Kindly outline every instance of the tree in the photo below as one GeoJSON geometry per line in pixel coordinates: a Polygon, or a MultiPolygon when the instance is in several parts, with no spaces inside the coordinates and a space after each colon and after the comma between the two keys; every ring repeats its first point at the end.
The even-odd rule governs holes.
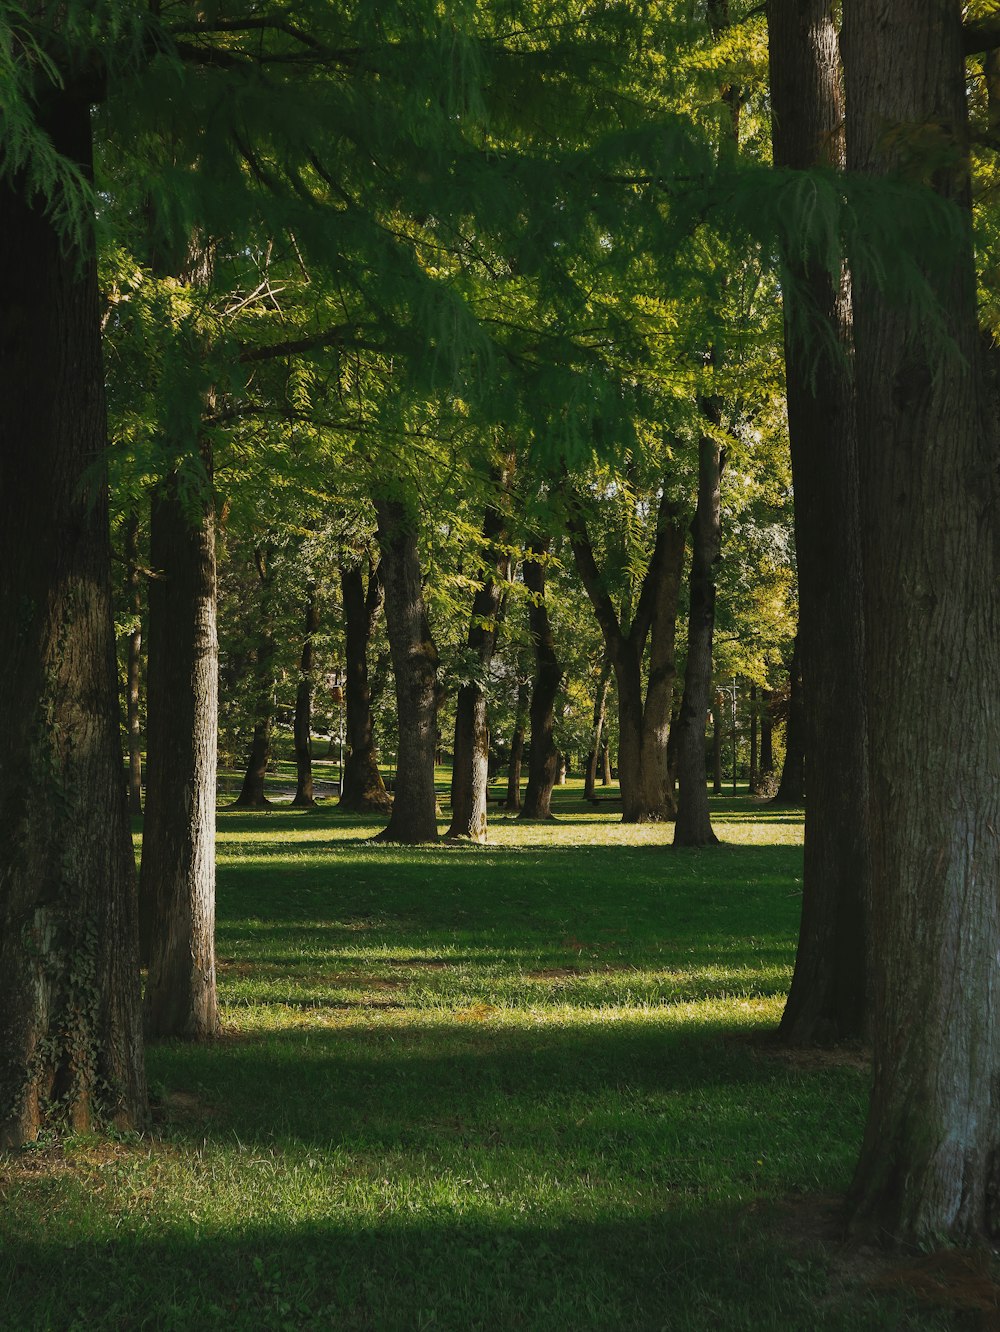
{"type": "Polygon", "coordinates": [[[527,785],[519,817],[524,820],[551,819],[551,792],[555,784],[557,755],[554,739],[554,722],[555,702],[562,677],[545,599],[546,565],[550,542],[548,538],[540,536],[529,542],[523,565],[523,577],[526,588],[531,595],[528,607],[529,631],[535,654],[535,672],[532,683],[529,713],[530,723],[530,743],[527,785]]]}
{"type": "MultiPolygon", "coordinates": [[[[793,310],[786,310],[784,334],[789,435],[794,486],[799,605],[797,644],[802,676],[804,748],[808,763],[802,917],[793,983],[780,1027],[783,1038],[800,1043],[861,1036],[867,1013],[865,905],[868,893],[867,745],[862,718],[851,717],[862,696],[862,634],[857,455],[853,386],[850,377],[850,299],[847,281],[816,257],[806,262],[791,255],[786,300],[803,304],[808,317],[797,321],[793,310]],[[812,321],[810,341],[797,325],[812,321]]],[[[768,17],[775,166],[799,169],[843,165],[841,74],[833,5],[827,0],[769,0],[768,17]]],[[[793,675],[786,759],[797,751],[796,679],[793,675]]],[[[802,797],[802,778],[796,791],[786,788],[784,773],[778,800],[802,797]]]]}
{"type": "Polygon", "coordinates": [[[0,1146],[15,1147],[35,1139],[45,1122],[64,1122],[79,1130],[105,1119],[123,1129],[141,1129],[148,1111],[140,1023],[134,859],[130,844],[120,752],[104,457],[107,437],[95,253],[86,201],[92,168],[90,106],[101,93],[88,53],[65,43],[57,18],[53,30],[32,34],[42,52],[49,41],[62,62],[20,67],[29,91],[8,81],[4,96],[34,148],[34,157],[8,156],[0,180],[0,230],[17,261],[10,269],[0,319],[0,565],[0,608],[5,626],[0,714],[0,807],[4,829],[0,857],[0,1146]],[[44,190],[37,171],[51,170],[44,190]]]}
{"type": "Polygon", "coordinates": [[[379,770],[375,745],[368,657],[376,623],[382,609],[384,594],[379,563],[370,560],[367,587],[361,568],[344,556],[340,567],[345,645],[347,758],[345,763],[339,807],[345,811],[359,813],[388,811],[392,803],[379,770]]]}
{"type": "Polygon", "coordinates": [[[854,1228],[905,1242],[948,1239],[972,1242],[995,1231],[1000,1153],[1000,1026],[996,1011],[1000,921],[996,888],[1000,875],[1000,794],[993,771],[1000,741],[1000,604],[996,421],[981,358],[969,197],[962,12],[957,0],[901,0],[889,9],[874,0],[847,0],[844,27],[849,167],[896,201],[896,242],[911,264],[909,302],[882,286],[856,246],[852,254],[857,371],[867,721],[871,770],[873,1036],[875,1085],[851,1198],[854,1228]],[[935,320],[914,293],[934,299],[935,320]]]}

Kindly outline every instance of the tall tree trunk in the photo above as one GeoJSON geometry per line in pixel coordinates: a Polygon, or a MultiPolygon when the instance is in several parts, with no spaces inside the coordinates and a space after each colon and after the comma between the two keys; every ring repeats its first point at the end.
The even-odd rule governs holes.
{"type": "Polygon", "coordinates": [[[961,223],[937,258],[916,260],[938,302],[944,330],[933,332],[922,310],[890,303],[867,274],[855,273],[855,307],[867,716],[871,778],[874,1087],[852,1195],[854,1229],[906,1242],[977,1241],[997,1232],[1000,1189],[1000,1022],[997,959],[1000,954],[1000,788],[995,777],[1000,745],[1000,551],[997,428],[981,360],[970,210],[961,5],[955,0],[845,0],[845,50],[849,168],[877,178],[901,171],[916,180],[916,155],[926,143],[929,160],[921,179],[954,204],[961,223]]]}
{"type": "Polygon", "coordinates": [[[139,522],[137,513],[133,511],[126,522],[124,548],[130,605],[134,622],[128,638],[125,695],[129,766],[128,787],[128,808],[131,815],[142,815],[142,765],[140,697],[142,633],[142,578],[139,566],[139,522]]]}
{"type": "Polygon", "coordinates": [[[675,671],[675,625],[682,574],[685,537],[676,509],[664,490],[658,506],[656,538],[631,625],[626,633],[604,585],[581,513],[576,505],[570,503],[568,525],[575,562],[596,615],[615,674],[618,693],[619,727],[618,764],[624,823],[669,820],[675,813],[667,780],[667,746],[675,671]],[[651,651],[645,695],[642,686],[642,662],[648,638],[651,651]]]}
{"type": "Polygon", "coordinates": [[[276,642],[271,622],[269,551],[258,547],[254,552],[260,595],[260,618],[259,635],[253,663],[253,728],[250,749],[240,793],[231,807],[245,809],[267,809],[271,804],[265,793],[265,780],[271,757],[274,708],[276,642]]]}
{"type": "Polygon", "coordinates": [[[521,796],[520,792],[525,730],[525,725],[527,720],[530,693],[528,681],[519,681],[514,729],[511,741],[506,798],[503,807],[507,811],[519,811],[521,807],[521,796]]]}
{"type": "Polygon", "coordinates": [[[750,684],[750,756],[748,789],[751,795],[758,794],[760,782],[759,741],[759,721],[758,690],[756,684],[750,684]]]}
{"type": "Polygon", "coordinates": [[[722,708],[719,697],[715,697],[711,713],[713,726],[713,795],[723,795],[723,763],[722,759],[724,727],[722,717],[722,708]]]}
{"type": "Polygon", "coordinates": [[[434,779],[438,700],[437,681],[438,656],[424,608],[416,524],[400,500],[375,499],[385,598],[385,613],[395,679],[399,731],[398,762],[392,810],[388,826],[379,836],[379,840],[412,844],[437,841],[437,809],[434,779]]]}
{"type": "Polygon", "coordinates": [[[313,782],[311,736],[312,726],[313,674],[313,638],[319,627],[320,619],[315,585],[310,585],[307,590],[303,643],[300,661],[299,683],[297,687],[293,731],[297,776],[297,785],[292,804],[299,807],[314,807],[316,803],[313,782]]]}
{"type": "Polygon", "coordinates": [[[612,670],[610,659],[605,652],[601,665],[600,674],[595,695],[590,747],[586,761],[584,797],[592,803],[596,798],[596,779],[597,769],[600,758],[606,720],[607,702],[612,670]]]}
{"type": "Polygon", "coordinates": [[[602,745],[601,755],[602,777],[602,786],[608,786],[612,784],[612,767],[610,757],[610,753],[609,742],[605,739],[602,745]]]}
{"type": "Polygon", "coordinates": [[[339,808],[352,813],[388,812],[392,804],[380,771],[374,737],[373,692],[369,678],[368,655],[376,623],[383,604],[383,589],[379,565],[370,566],[367,589],[360,567],[342,564],[340,574],[344,620],[346,672],[346,724],[348,752],[344,768],[339,808]]]}
{"type": "MultiPolygon", "coordinates": [[[[4,626],[0,698],[0,1086],[0,1148],[34,1141],[47,1119],[82,1130],[103,1119],[123,1129],[140,1129],[146,1121],[147,1099],[141,1036],[134,865],[121,769],[117,668],[113,633],[107,498],[103,464],[107,440],[95,254],[89,234],[83,246],[56,232],[54,209],[19,174],[0,178],[0,233],[10,257],[0,315],[0,611],[4,626]]],[[[63,87],[45,92],[37,112],[55,147],[90,177],[91,167],[90,91],[67,77],[63,87]]]]}
{"type": "MultiPolygon", "coordinates": [[[[712,698],[712,656],[716,590],[713,575],[721,554],[721,477],[725,455],[716,439],[704,434],[699,442],[699,480],[697,509],[692,525],[693,544],[690,577],[690,603],[684,692],[678,722],[678,771],[679,794],[674,846],[695,846],[715,844],[718,840],[711,826],[705,768],[705,743],[706,721],[712,698]]],[[[707,404],[706,409],[717,415],[715,404],[707,404]]]]}
{"type": "MultiPolygon", "coordinates": [[[[806,797],[803,907],[794,979],[780,1028],[783,1038],[797,1044],[862,1036],[867,1015],[868,761],[863,706],[863,668],[857,439],[853,387],[850,379],[851,315],[847,282],[834,282],[824,262],[791,261],[791,282],[824,326],[827,342],[840,350],[817,367],[817,352],[796,338],[788,311],[785,320],[786,391],[794,493],[799,602],[799,644],[804,696],[804,746],[809,766],[806,797]],[[845,726],[845,700],[851,700],[851,724],[845,726]]],[[[781,167],[843,166],[842,108],[838,42],[831,0],[768,0],[774,157],[781,167]]]]}
{"type": "Polygon", "coordinates": [[[562,678],[545,600],[545,558],[549,547],[548,537],[531,542],[523,566],[523,577],[526,588],[533,595],[528,607],[529,630],[536,658],[536,670],[532,688],[530,708],[530,742],[528,782],[520,815],[520,819],[552,819],[551,798],[556,776],[557,755],[554,739],[555,702],[562,678]]]}
{"type": "Polygon", "coordinates": [[[155,575],[149,588],[149,631],[147,735],[150,758],[140,880],[144,951],[150,967],[144,996],[144,1021],[147,1037],[213,1038],[218,1032],[214,939],[215,917],[215,835],[218,709],[218,660],[214,507],[211,492],[211,461],[204,443],[205,476],[196,518],[182,499],[178,476],[172,473],[155,491],[151,505],[150,558],[155,575]]]}
{"type": "Polygon", "coordinates": [[[773,730],[774,721],[772,712],[773,696],[771,691],[765,690],[762,693],[762,704],[760,712],[760,770],[759,779],[761,790],[767,790],[774,774],[773,730]]]}
{"type": "MultiPolygon", "coordinates": [[[[452,819],[446,837],[483,843],[487,836],[487,799],[489,775],[489,735],[486,692],[484,686],[496,645],[509,571],[509,558],[499,547],[505,535],[505,520],[499,506],[492,504],[487,507],[483,528],[486,564],[484,580],[475,593],[467,642],[469,657],[474,666],[475,676],[460,686],[457,699],[451,792],[452,819]]],[[[507,476],[498,472],[494,481],[503,488],[507,476]]]]}
{"type": "Polygon", "coordinates": [[[779,787],[771,803],[775,805],[801,805],[805,799],[806,778],[805,769],[806,762],[805,735],[806,702],[804,695],[800,639],[797,634],[794,644],[793,654],[789,672],[789,690],[788,713],[785,742],[785,755],[779,787]]]}

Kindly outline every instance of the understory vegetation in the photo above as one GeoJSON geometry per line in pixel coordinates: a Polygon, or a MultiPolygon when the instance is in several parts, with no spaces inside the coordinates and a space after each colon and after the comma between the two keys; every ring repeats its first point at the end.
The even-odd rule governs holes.
{"type": "Polygon", "coordinates": [[[712,801],[720,848],[672,850],[669,825],[621,825],[615,800],[585,804],[578,783],[556,789],[554,822],[532,823],[492,814],[489,846],[392,847],[368,842],[381,824],[332,811],[219,812],[218,941],[222,1039],[211,1044],[158,1043],[147,1051],[156,1122],[145,1136],[52,1138],[0,1163],[0,1324],[6,1328],[668,1329],[952,1328],[980,1314],[919,1302],[886,1263],[847,1267],[827,1241],[859,1147],[870,1075],[862,1050],[785,1051],[773,1041],[793,962],[802,880],[801,811],[766,807],[743,796],[712,801]]]}

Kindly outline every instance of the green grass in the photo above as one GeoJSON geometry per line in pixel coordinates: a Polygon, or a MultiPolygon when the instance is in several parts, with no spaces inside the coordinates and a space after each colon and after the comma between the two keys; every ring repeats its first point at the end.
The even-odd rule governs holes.
{"type": "Polygon", "coordinates": [[[137,1142],[76,1138],[0,1161],[0,1326],[4,1329],[661,1329],[947,1328],[959,1322],[843,1279],[816,1243],[802,1237],[816,1204],[846,1188],[859,1142],[868,1077],[859,1059],[786,1060],[764,1039],[779,1017],[793,959],[801,870],[801,817],[729,798],[715,803],[723,847],[674,853],[666,827],[622,828],[610,805],[595,813],[572,787],[557,792],[558,823],[541,825],[494,817],[489,847],[387,848],[366,841],[379,825],[320,812],[220,813],[218,954],[225,1037],[209,1047],[162,1044],[148,1052],[158,1123],[137,1142]]]}

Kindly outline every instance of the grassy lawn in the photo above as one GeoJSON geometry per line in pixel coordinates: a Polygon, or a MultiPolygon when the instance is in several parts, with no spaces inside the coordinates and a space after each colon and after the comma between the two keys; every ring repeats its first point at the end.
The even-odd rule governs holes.
{"type": "Polygon", "coordinates": [[[556,793],[559,822],[538,826],[495,815],[490,847],[385,848],[365,841],[380,825],[320,812],[219,813],[219,955],[224,1038],[210,1047],[155,1046],[147,1059],[158,1113],[154,1131],[141,1140],[71,1139],[0,1161],[0,1328],[633,1329],[945,1328],[974,1325],[845,1276],[811,1235],[824,1202],[846,1188],[858,1146],[868,1079],[861,1058],[848,1055],[788,1059],[769,1043],[791,974],[801,875],[801,817],[731,798],[714,802],[721,848],[674,853],[667,827],[622,828],[610,803],[595,813],[571,787],[556,793]]]}

